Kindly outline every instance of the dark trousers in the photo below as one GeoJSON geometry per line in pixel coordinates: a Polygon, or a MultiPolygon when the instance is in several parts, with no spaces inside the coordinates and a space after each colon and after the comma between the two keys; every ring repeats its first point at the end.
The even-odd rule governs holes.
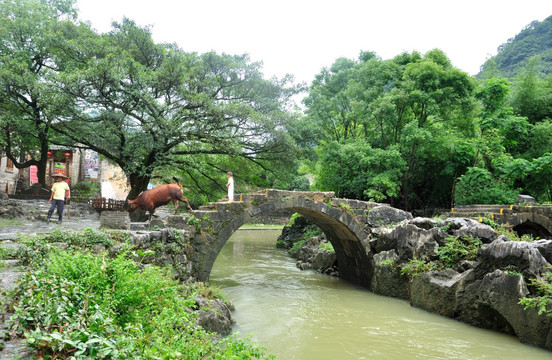
{"type": "Polygon", "coordinates": [[[63,214],[64,206],[64,200],[59,200],[53,199],[50,207],[49,212],[53,212],[56,207],[57,207],[57,211],[59,215],[61,215],[63,214]]]}

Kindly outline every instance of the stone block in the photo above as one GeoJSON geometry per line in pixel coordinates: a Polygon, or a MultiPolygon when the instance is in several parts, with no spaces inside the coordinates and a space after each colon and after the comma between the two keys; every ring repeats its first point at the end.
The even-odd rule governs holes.
{"type": "Polygon", "coordinates": [[[521,194],[516,196],[516,202],[519,206],[519,204],[523,204],[536,205],[536,201],[534,197],[527,195],[521,195],[521,194]]]}
{"type": "Polygon", "coordinates": [[[129,216],[127,212],[111,211],[103,211],[100,217],[100,227],[104,228],[113,229],[130,230],[130,220],[129,216]]]}

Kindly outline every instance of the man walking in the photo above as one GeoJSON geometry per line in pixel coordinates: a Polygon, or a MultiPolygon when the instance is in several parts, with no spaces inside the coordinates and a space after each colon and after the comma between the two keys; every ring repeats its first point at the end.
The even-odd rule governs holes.
{"type": "Polygon", "coordinates": [[[58,218],[58,224],[62,223],[62,217],[64,206],[64,202],[66,191],[68,195],[67,198],[70,199],[70,189],[68,185],[64,180],[68,178],[64,175],[58,174],[54,174],[53,176],[56,180],[51,189],[51,195],[49,201],[51,204],[48,214],[47,221],[50,222],[52,215],[57,206],[58,218]]]}

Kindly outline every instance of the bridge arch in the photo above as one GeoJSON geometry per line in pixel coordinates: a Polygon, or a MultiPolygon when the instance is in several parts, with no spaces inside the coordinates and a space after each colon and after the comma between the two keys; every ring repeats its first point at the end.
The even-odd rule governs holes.
{"type": "Polygon", "coordinates": [[[200,218],[206,216],[210,218],[203,221],[202,228],[209,227],[209,231],[203,231],[193,239],[194,251],[192,258],[195,274],[200,281],[208,280],[211,270],[218,255],[232,234],[244,224],[252,222],[257,216],[270,215],[277,211],[288,210],[299,213],[309,219],[323,231],[334,248],[339,266],[340,277],[349,281],[369,288],[372,277],[372,269],[370,265],[372,254],[369,246],[365,241],[368,235],[357,220],[350,207],[341,207],[339,202],[329,196],[322,195],[334,193],[303,193],[279,191],[276,195],[267,196],[252,195],[240,202],[226,203],[217,203],[216,211],[197,212],[196,216],[200,218]]]}
{"type": "Polygon", "coordinates": [[[513,230],[519,235],[530,234],[535,238],[548,239],[552,239],[552,220],[550,217],[540,214],[532,212],[519,212],[512,215],[507,218],[507,222],[513,226],[513,230]]]}

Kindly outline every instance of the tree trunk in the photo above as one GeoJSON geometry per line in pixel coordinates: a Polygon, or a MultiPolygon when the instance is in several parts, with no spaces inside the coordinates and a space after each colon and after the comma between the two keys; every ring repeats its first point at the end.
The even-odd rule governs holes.
{"type": "MultiPolygon", "coordinates": [[[[129,174],[128,176],[131,187],[129,194],[127,196],[127,200],[131,200],[137,198],[139,194],[147,189],[148,184],[150,180],[150,176],[141,175],[135,174],[129,174]]],[[[138,209],[133,212],[129,214],[132,222],[143,222],[149,220],[149,214],[146,214],[145,210],[138,209]]]]}
{"type": "Polygon", "coordinates": [[[127,197],[127,200],[135,199],[140,193],[146,190],[150,180],[150,176],[146,175],[130,174],[128,176],[131,187],[131,189],[127,197]]]}

